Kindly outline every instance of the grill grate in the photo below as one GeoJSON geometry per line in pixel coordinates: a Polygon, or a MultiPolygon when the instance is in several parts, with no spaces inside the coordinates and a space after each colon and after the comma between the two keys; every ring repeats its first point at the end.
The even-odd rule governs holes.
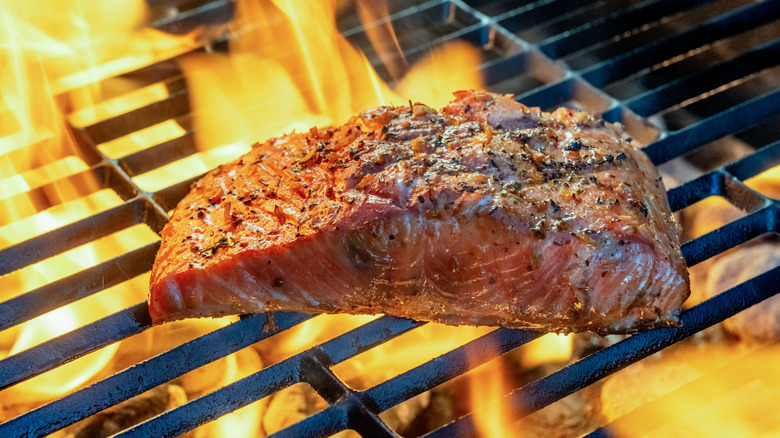
{"type": "MultiPolygon", "coordinates": [[[[780,114],[780,85],[777,74],[780,63],[780,1],[747,2],[691,0],[603,1],[584,7],[572,0],[545,0],[519,5],[510,1],[434,1],[424,2],[388,1],[401,48],[411,63],[423,56],[428,48],[459,37],[483,48],[485,62],[481,67],[491,91],[515,93],[519,102],[548,109],[564,105],[602,113],[608,121],[622,121],[657,165],[674,160],[724,137],[748,136],[752,127],[762,126],[764,143],[751,145],[755,152],[668,191],[675,212],[711,196],[721,196],[748,215],[682,245],[684,257],[690,267],[758,236],[777,233],[780,202],[747,188],[742,182],[780,163],[780,131],[771,124],[780,114]],[[711,51],[757,29],[764,29],[759,42],[749,39],[734,57],[700,68],[681,70],[670,60],[697,51],[711,51]],[[699,99],[702,108],[733,91],[738,101],[722,108],[700,110],[686,101],[699,99]],[[768,84],[751,94],[739,88],[757,78],[768,84]],[[672,128],[668,118],[684,112],[683,125],[672,128]]],[[[499,329],[363,392],[352,390],[331,371],[331,367],[423,324],[386,315],[123,432],[119,436],[174,436],[301,381],[310,384],[331,406],[283,430],[273,436],[325,436],[350,428],[365,436],[397,436],[377,414],[540,336],[532,331],[499,329]]],[[[172,118],[188,127],[188,91],[175,62],[168,60],[135,72],[150,83],[164,82],[169,95],[165,99],[75,130],[90,169],[67,178],[75,187],[94,177],[99,186],[112,189],[124,200],[122,204],[0,251],[0,276],[138,223],[159,232],[172,209],[198,175],[154,193],[139,189],[133,178],[194,153],[192,132],[121,158],[106,157],[96,146],[172,118]]],[[[250,315],[0,425],[1,436],[33,436],[46,435],[304,321],[309,314],[276,313],[277,331],[265,333],[266,314],[250,315]]],[[[515,390],[508,398],[516,418],[527,415],[776,294],[780,288],[779,266],[684,312],[681,326],[636,334],[584,358],[563,369],[515,390]]],[[[145,301],[0,361],[1,390],[152,327],[145,301]]],[[[156,241],[0,304],[0,329],[6,329],[150,270],[158,245],[156,241]]],[[[222,23],[234,13],[233,1],[214,1],[156,21],[157,28],[182,34],[198,23],[222,23]]],[[[342,33],[365,52],[384,80],[390,80],[353,13],[340,17],[342,33]]],[[[471,414],[432,432],[428,436],[471,436],[477,434],[471,414]]],[[[177,6],[176,0],[149,2],[161,9],[177,6]]],[[[605,427],[590,436],[611,436],[605,427]]]]}

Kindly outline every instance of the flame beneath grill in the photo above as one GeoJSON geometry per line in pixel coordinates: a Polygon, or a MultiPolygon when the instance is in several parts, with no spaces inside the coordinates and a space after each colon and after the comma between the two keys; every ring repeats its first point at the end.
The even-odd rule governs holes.
{"type": "Polygon", "coordinates": [[[194,53],[178,58],[189,86],[196,144],[200,152],[137,177],[133,180],[144,190],[157,191],[170,184],[193,177],[248,151],[252,143],[293,131],[306,131],[312,127],[343,123],[353,114],[371,107],[404,103],[411,99],[435,106],[443,105],[451,99],[453,90],[484,87],[477,68],[481,61],[478,49],[464,42],[452,42],[443,45],[410,69],[393,90],[381,80],[364,55],[346,41],[336,27],[334,3],[328,2],[280,1],[270,2],[239,1],[227,54],[194,53]],[[282,40],[279,35],[292,36],[282,40]]]}
{"type": "MultiPolygon", "coordinates": [[[[0,78],[0,115],[4,121],[0,133],[0,247],[5,248],[121,205],[124,201],[112,190],[102,189],[89,171],[96,163],[79,148],[67,125],[84,127],[166,99],[171,93],[163,82],[140,87],[133,80],[115,76],[191,50],[195,46],[198,32],[176,37],[143,27],[149,15],[145,1],[129,0],[107,6],[100,2],[75,0],[52,5],[3,3],[0,13],[0,58],[15,69],[0,78]],[[44,190],[44,200],[36,199],[31,193],[36,189],[44,190]],[[87,176],[75,183],[68,178],[80,174],[87,176]]],[[[192,53],[177,58],[189,88],[192,112],[187,118],[192,124],[198,151],[189,157],[132,178],[144,191],[155,192],[208,170],[247,151],[251,143],[296,130],[342,122],[364,108],[416,100],[438,106],[449,101],[452,90],[483,87],[477,71],[480,59],[476,48],[458,41],[441,46],[415,66],[392,66],[392,56],[384,59],[399,81],[394,92],[376,73],[366,58],[340,35],[336,27],[334,2],[273,1],[269,2],[238,1],[228,53],[192,53]]],[[[266,366],[376,317],[319,316],[272,340],[273,346],[242,350],[183,378],[184,386],[196,395],[240,379],[266,366]],[[218,376],[201,389],[196,383],[205,372],[218,376]]],[[[445,327],[431,324],[340,365],[335,371],[356,385],[372,385],[403,372],[488,331],[484,329],[445,327]]],[[[12,355],[145,299],[147,278],[146,274],[2,332],[5,356],[12,355]]],[[[140,223],[0,277],[6,300],[156,241],[156,234],[140,223]]],[[[175,332],[157,330],[152,335],[111,345],[12,388],[2,403],[35,406],[68,393],[113,371],[115,362],[126,363],[128,358],[117,358],[117,351],[138,350],[137,362],[157,350],[147,346],[175,332]]],[[[99,152],[116,160],[188,133],[179,120],[170,119],[98,145],[99,152]]],[[[253,404],[200,428],[197,436],[256,436],[267,400],[253,404]]],[[[192,333],[207,333],[225,322],[187,321],[176,325],[192,333]]],[[[387,16],[365,15],[388,23],[387,16]]]]}
{"type": "MultiPolygon", "coordinates": [[[[112,190],[102,189],[89,172],[92,163],[85,158],[67,127],[66,112],[78,112],[84,120],[100,116],[98,103],[120,83],[101,83],[106,78],[147,65],[161,58],[181,53],[193,46],[191,37],[171,37],[151,29],[140,28],[147,16],[146,2],[135,0],[109,4],[97,1],[41,2],[3,2],[0,8],[0,62],[4,67],[0,80],[0,233],[0,248],[6,248],[119,205],[124,201],[112,190]],[[69,178],[79,173],[86,177],[76,179],[69,178]]],[[[0,277],[4,300],[17,296],[157,240],[157,236],[145,225],[135,225],[0,277]]],[[[12,355],[131,305],[145,296],[145,282],[129,281],[101,293],[47,313],[2,333],[3,356],[12,355]]],[[[119,347],[116,343],[55,370],[15,386],[4,394],[3,404],[29,403],[33,405],[61,396],[94,379],[107,367],[119,347]]]]}
{"type": "Polygon", "coordinates": [[[611,428],[617,435],[628,437],[651,436],[774,436],[779,432],[780,416],[773,407],[780,403],[780,388],[775,370],[780,361],[780,353],[776,345],[749,354],[750,349],[742,345],[713,344],[706,347],[688,345],[653,359],[635,364],[608,379],[602,392],[603,411],[609,421],[616,420],[611,428]],[[635,385],[636,381],[643,381],[644,385],[635,385]]]}

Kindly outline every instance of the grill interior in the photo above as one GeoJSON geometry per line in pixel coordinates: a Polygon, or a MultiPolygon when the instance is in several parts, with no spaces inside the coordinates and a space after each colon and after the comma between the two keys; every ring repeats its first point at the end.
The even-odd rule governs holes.
{"type": "MultiPolygon", "coordinates": [[[[746,186],[744,181],[780,163],[780,1],[621,0],[584,3],[568,0],[516,1],[392,1],[387,2],[402,51],[411,64],[447,40],[462,39],[480,47],[484,62],[480,67],[490,91],[515,94],[518,101],[547,110],[565,106],[602,114],[610,122],[620,122],[657,165],[690,162],[701,172],[667,192],[674,212],[712,196],[721,197],[744,212],[744,216],[682,245],[683,256],[691,267],[753,239],[777,236],[779,202],[746,186]],[[712,160],[724,146],[741,152],[725,163],[712,160]]],[[[121,432],[119,436],[175,436],[298,382],[308,383],[330,406],[273,436],[327,436],[349,428],[364,436],[399,436],[379,418],[380,413],[540,336],[534,331],[498,329],[362,392],[352,389],[331,370],[333,366],[424,324],[387,315],[121,432]]],[[[0,275],[5,275],[100,238],[142,223],[158,234],[175,206],[201,171],[172,186],[148,192],[137,183],[146,173],[196,153],[192,130],[140,151],[118,156],[105,153],[105,143],[172,119],[190,128],[187,85],[174,58],[128,73],[141,86],[163,83],[168,95],[156,102],[84,126],[70,125],[88,169],[66,177],[68,185],[85,188],[95,183],[116,193],[122,201],[106,210],[0,250],[0,275]]],[[[39,436],[51,433],[309,319],[309,314],[275,313],[276,331],[265,331],[268,315],[251,315],[178,346],[1,424],[1,436],[39,436]]],[[[685,311],[680,326],[635,334],[580,359],[566,367],[514,390],[507,398],[515,418],[526,416],[770,297],[780,291],[780,267],[776,267],[685,311]]],[[[96,350],[152,328],[145,302],[140,302],[97,321],[0,360],[0,388],[5,389],[96,350]]],[[[0,303],[0,328],[4,330],[150,271],[159,241],[149,243],[76,273],[0,303]]],[[[152,26],[178,35],[204,24],[218,27],[232,17],[236,4],[228,0],[197,4],[173,0],[149,1],[160,16],[152,26]]],[[[337,18],[342,35],[364,52],[383,80],[393,82],[369,40],[354,8],[346,7],[337,18]]],[[[433,431],[428,436],[472,436],[477,434],[471,413],[433,431]]],[[[34,199],[46,198],[46,185],[27,192],[34,199]]],[[[207,49],[220,51],[228,35],[214,39],[207,49]]],[[[592,436],[610,436],[609,426],[592,431],[592,436]]],[[[627,416],[642,416],[642,407],[627,416]]]]}

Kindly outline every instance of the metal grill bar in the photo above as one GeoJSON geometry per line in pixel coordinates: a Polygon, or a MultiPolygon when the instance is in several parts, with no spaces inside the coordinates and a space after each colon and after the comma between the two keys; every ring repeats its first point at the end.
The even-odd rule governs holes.
{"type": "MultiPolygon", "coordinates": [[[[766,273],[756,277],[714,297],[682,313],[681,326],[673,328],[663,328],[637,334],[582,359],[563,369],[520,388],[507,397],[507,402],[512,404],[513,419],[519,419],[542,408],[639,360],[657,352],[737,313],[742,309],[749,307],[775,295],[775,287],[780,278],[780,266],[766,273]]],[[[428,435],[425,437],[476,436],[474,425],[470,414],[428,435]]]]}
{"type": "Polygon", "coordinates": [[[768,207],[749,216],[735,221],[704,235],[700,238],[683,245],[684,255],[689,266],[693,266],[707,259],[768,232],[777,231],[776,219],[778,210],[774,207],[768,207]]]}
{"type": "Polygon", "coordinates": [[[638,48],[623,55],[604,61],[589,68],[582,72],[582,78],[597,87],[602,87],[617,80],[664,61],[668,59],[712,42],[738,34],[747,30],[772,21],[780,17],[780,1],[766,1],[759,3],[745,6],[724,15],[705,22],[700,25],[683,31],[638,48]]]}
{"type": "MultiPolygon", "coordinates": [[[[497,14],[496,20],[501,20],[503,26],[512,32],[554,19],[560,15],[562,11],[572,11],[583,5],[581,1],[575,0],[548,0],[529,4],[503,14],[497,14]]],[[[479,5],[474,6],[479,7],[479,5]]]]}
{"type": "MultiPolygon", "coordinates": [[[[281,389],[296,381],[307,381],[317,390],[317,383],[321,380],[314,376],[301,373],[302,363],[306,361],[318,361],[327,368],[395,337],[422,324],[421,323],[394,317],[384,316],[312,349],[264,369],[254,374],[190,402],[180,408],[174,409],[120,434],[125,437],[169,436],[181,434],[203,423],[235,410],[281,389]]],[[[321,425],[325,434],[330,422],[326,422],[321,425]]],[[[343,391],[347,391],[346,386],[341,386],[343,391]]]]}
{"type": "Polygon", "coordinates": [[[780,54],[780,40],[776,40],[768,44],[745,53],[731,60],[706,70],[700,71],[688,76],[668,83],[656,89],[643,94],[627,102],[627,106],[640,116],[649,117],[664,109],[717,88],[732,81],[738,80],[767,68],[777,65],[780,54]]]}
{"type": "MultiPolygon", "coordinates": [[[[356,395],[369,406],[375,406],[372,413],[376,414],[442,383],[497,356],[520,346],[538,337],[540,333],[522,330],[498,329],[447,353],[405,373],[356,395]]],[[[354,401],[348,398],[273,435],[275,437],[290,437],[305,436],[312,431],[318,431],[310,436],[323,436],[343,430],[343,428],[320,434],[319,429],[333,423],[342,415],[338,410],[347,410],[354,401]]]]}
{"type": "Polygon", "coordinates": [[[181,88],[174,88],[167,98],[113,117],[100,121],[84,128],[85,134],[96,144],[101,144],[132,133],[142,129],[175,117],[184,116],[190,112],[188,95],[183,82],[176,82],[181,88]]]}
{"type": "MultiPolygon", "coordinates": [[[[91,295],[141,274],[150,270],[156,253],[159,247],[159,242],[155,242],[64,278],[47,284],[27,293],[3,302],[0,306],[0,329],[6,329],[55,309],[91,295]]],[[[0,364],[1,369],[4,365],[4,359],[0,364]]]]}
{"type": "Polygon", "coordinates": [[[640,26],[686,9],[706,4],[708,0],[651,0],[632,7],[625,8],[571,30],[551,39],[540,46],[541,51],[553,58],[559,58],[592,45],[598,42],[640,26]]]}
{"type": "Polygon", "coordinates": [[[141,332],[151,326],[151,321],[145,301],[134,306],[121,311],[73,331],[68,334],[51,339],[36,346],[13,355],[0,362],[0,389],[4,389],[10,386],[38,375],[71,361],[78,357],[96,350],[124,338],[141,332]]]}
{"type": "MultiPolygon", "coordinates": [[[[263,330],[268,321],[266,314],[252,315],[131,367],[108,378],[0,425],[0,436],[40,436],[48,434],[148,390],[239,350],[308,319],[311,315],[284,313],[276,313],[275,322],[279,328],[274,332],[263,330]],[[178,364],[174,368],[168,364],[178,364]]],[[[115,332],[107,334],[106,344],[147,329],[151,326],[146,303],[142,303],[116,315],[116,327],[102,320],[90,325],[96,331],[114,328],[115,332]]],[[[74,342],[74,337],[82,340],[83,331],[75,336],[61,336],[62,342],[74,342]]],[[[61,348],[73,354],[87,354],[72,346],[61,348]]]]}
{"type": "Polygon", "coordinates": [[[140,222],[146,205],[143,200],[136,199],[76,222],[4,249],[0,251],[0,275],[4,275],[55,255],[92,241],[140,222]]]}
{"type": "Polygon", "coordinates": [[[179,159],[183,156],[191,155],[196,152],[193,135],[193,131],[188,131],[183,135],[138,152],[131,154],[120,159],[117,164],[131,176],[136,176],[164,165],[169,164],[179,159]],[[154,160],[149,159],[154,156],[154,160]]]}
{"type": "MultiPolygon", "coordinates": [[[[184,34],[200,26],[220,24],[227,22],[232,18],[235,12],[235,0],[216,0],[218,1],[208,2],[195,8],[167,17],[162,18],[150,24],[151,26],[168,33],[179,34],[184,34]]],[[[150,4],[161,3],[166,3],[156,0],[147,0],[150,4]]],[[[170,7],[175,6],[176,1],[172,1],[170,7]]]]}
{"type": "Polygon", "coordinates": [[[711,172],[672,190],[670,190],[667,194],[672,211],[678,211],[703,199],[710,196],[716,196],[720,194],[725,176],[723,172],[711,172]]]}
{"type": "Polygon", "coordinates": [[[725,167],[726,170],[740,180],[745,180],[760,173],[772,168],[774,163],[780,159],[780,139],[751,155],[747,156],[736,162],[725,167]]]}
{"type": "Polygon", "coordinates": [[[752,126],[780,112],[780,90],[776,90],[762,96],[755,98],[700,121],[683,129],[670,134],[662,139],[643,149],[654,164],[658,165],[691,151],[701,146],[730,134],[735,133],[752,126]]]}
{"type": "MultiPolygon", "coordinates": [[[[767,362],[763,362],[769,354],[777,351],[778,343],[763,348],[708,374],[656,399],[629,413],[617,420],[587,435],[587,438],[605,438],[615,436],[608,430],[627,430],[627,426],[621,426],[638,420],[643,415],[653,412],[658,412],[660,407],[667,403],[679,393],[689,393],[708,394],[708,401],[725,395],[756,379],[754,373],[760,372],[767,362]]],[[[694,406],[693,409],[679,410],[670,413],[670,419],[678,419],[701,406],[694,406]]],[[[645,431],[649,433],[657,429],[650,429],[645,431]]]]}

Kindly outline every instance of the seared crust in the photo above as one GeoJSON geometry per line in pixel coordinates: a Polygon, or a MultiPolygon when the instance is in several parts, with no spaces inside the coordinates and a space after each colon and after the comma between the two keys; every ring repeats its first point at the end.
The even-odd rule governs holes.
{"type": "Polygon", "coordinates": [[[150,312],[155,322],[191,317],[274,310],[317,312],[382,313],[454,324],[484,324],[566,331],[622,332],[676,323],[680,306],[689,294],[688,275],[679,248],[679,238],[658,173],[645,155],[620,137],[620,128],[581,112],[561,109],[549,114],[519,104],[509,97],[465,90],[440,112],[417,103],[410,107],[380,107],[360,113],[344,125],[288,135],[255,145],[249,153],[203,177],[182,201],[163,231],[163,241],[152,272],[150,312]]]}

